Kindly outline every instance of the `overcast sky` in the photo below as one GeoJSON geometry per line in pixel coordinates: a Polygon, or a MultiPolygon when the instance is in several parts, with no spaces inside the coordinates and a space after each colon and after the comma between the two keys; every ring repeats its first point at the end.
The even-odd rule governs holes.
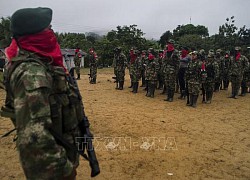
{"type": "Polygon", "coordinates": [[[241,27],[245,25],[250,29],[250,0],[168,0],[0,0],[0,17],[11,16],[17,9],[29,7],[50,7],[53,11],[53,16],[52,25],[54,30],[58,32],[76,32],[80,33],[91,32],[98,32],[105,33],[111,30],[116,30],[117,26],[136,24],[145,34],[145,38],[153,38],[158,39],[162,34],[168,30],[172,31],[174,29],[179,25],[191,23],[195,25],[203,25],[208,27],[209,33],[211,35],[218,33],[219,26],[225,23],[227,17],[235,16],[235,23],[237,27],[241,27]]]}

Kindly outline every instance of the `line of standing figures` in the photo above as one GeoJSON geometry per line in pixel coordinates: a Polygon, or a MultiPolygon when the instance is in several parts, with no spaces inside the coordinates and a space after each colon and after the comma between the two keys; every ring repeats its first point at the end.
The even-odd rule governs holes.
{"type": "Polygon", "coordinates": [[[202,91],[202,102],[209,104],[212,102],[213,93],[222,90],[227,90],[229,86],[229,82],[231,82],[232,92],[230,98],[238,99],[237,98],[240,88],[241,90],[240,96],[245,96],[248,91],[250,83],[250,63],[248,58],[241,54],[241,48],[236,46],[234,52],[230,53],[228,50],[223,54],[221,49],[211,50],[207,53],[202,49],[198,51],[193,51],[189,52],[187,47],[182,47],[181,51],[177,51],[174,47],[174,42],[170,39],[165,49],[157,52],[152,48],[151,48],[146,51],[140,51],[132,48],[127,59],[120,47],[114,48],[114,59],[113,63],[116,85],[116,89],[123,90],[125,73],[125,69],[129,68],[131,83],[130,87],[133,93],[138,93],[139,81],[142,80],[142,84],[141,87],[145,87],[146,93],[146,97],[154,98],[155,94],[155,89],[162,89],[162,94],[166,94],[166,98],[164,101],[173,102],[174,93],[180,91],[180,95],[179,99],[187,99],[187,106],[196,107],[199,95],[202,91]]]}

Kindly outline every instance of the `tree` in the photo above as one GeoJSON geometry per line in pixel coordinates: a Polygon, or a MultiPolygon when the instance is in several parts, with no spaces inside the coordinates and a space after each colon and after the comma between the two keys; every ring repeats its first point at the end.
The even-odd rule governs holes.
{"type": "Polygon", "coordinates": [[[12,33],[11,35],[10,26],[10,17],[4,18],[2,16],[0,24],[0,48],[4,48],[10,45],[11,41],[12,33]]]}
{"type": "Polygon", "coordinates": [[[164,48],[167,43],[168,40],[172,38],[173,35],[169,30],[165,32],[160,38],[159,42],[158,42],[163,50],[163,48],[164,48]]]}

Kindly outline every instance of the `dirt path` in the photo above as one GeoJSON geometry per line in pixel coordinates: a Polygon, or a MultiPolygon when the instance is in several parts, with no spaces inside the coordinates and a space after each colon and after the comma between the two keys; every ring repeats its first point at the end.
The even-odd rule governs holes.
{"type": "MultiPolygon", "coordinates": [[[[97,180],[108,179],[120,180],[127,179],[174,179],[178,180],[183,179],[249,179],[250,177],[250,104],[250,94],[243,98],[239,97],[237,100],[226,98],[230,94],[229,91],[221,91],[215,94],[212,104],[208,105],[201,103],[201,96],[199,99],[198,106],[196,109],[185,106],[185,102],[176,98],[180,95],[176,93],[173,104],[162,100],[166,97],[160,94],[161,91],[156,91],[156,96],[154,99],[145,97],[145,93],[141,87],[138,94],[132,94],[128,88],[129,84],[129,77],[126,75],[125,89],[122,91],[115,90],[115,85],[111,80],[113,69],[101,69],[98,73],[98,83],[94,85],[89,85],[88,80],[87,71],[84,69],[82,78],[79,82],[79,86],[84,100],[85,110],[91,123],[91,128],[96,138],[94,142],[102,173],[96,178],[97,180]]],[[[12,141],[14,134],[8,137],[0,140],[0,179],[11,179],[20,180],[25,179],[19,163],[15,145],[12,141]]],[[[90,171],[87,161],[81,161],[81,165],[78,169],[78,179],[89,179],[90,171]]],[[[9,120],[2,118],[0,120],[0,135],[13,128],[9,120]]],[[[4,92],[0,89],[1,104],[3,104],[4,96],[4,92]]]]}

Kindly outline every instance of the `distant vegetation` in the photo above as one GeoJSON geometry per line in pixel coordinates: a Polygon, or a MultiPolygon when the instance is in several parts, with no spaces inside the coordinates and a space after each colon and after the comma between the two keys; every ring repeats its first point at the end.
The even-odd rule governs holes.
{"type": "MultiPolygon", "coordinates": [[[[172,32],[168,30],[162,34],[158,41],[146,39],[142,30],[137,28],[137,25],[121,26],[117,26],[116,30],[112,30],[103,36],[91,32],[86,34],[78,33],[55,33],[62,48],[70,48],[74,49],[78,47],[87,53],[89,48],[94,47],[100,59],[100,64],[106,65],[111,64],[113,56],[113,49],[118,46],[121,46],[126,55],[133,46],[140,50],[146,50],[150,47],[157,49],[163,49],[169,39],[175,40],[177,48],[181,46],[186,46],[192,49],[199,49],[203,48],[207,51],[210,49],[216,49],[220,48],[224,50],[228,50],[232,51],[235,46],[241,46],[243,50],[248,46],[250,46],[250,29],[247,29],[246,26],[239,28],[235,26],[234,16],[226,18],[226,22],[222,25],[218,27],[218,33],[209,37],[208,28],[202,25],[194,26],[193,24],[179,25],[172,32]]],[[[1,18],[0,27],[0,47],[3,48],[8,46],[11,41],[11,34],[9,28],[10,18],[1,18]]]]}

